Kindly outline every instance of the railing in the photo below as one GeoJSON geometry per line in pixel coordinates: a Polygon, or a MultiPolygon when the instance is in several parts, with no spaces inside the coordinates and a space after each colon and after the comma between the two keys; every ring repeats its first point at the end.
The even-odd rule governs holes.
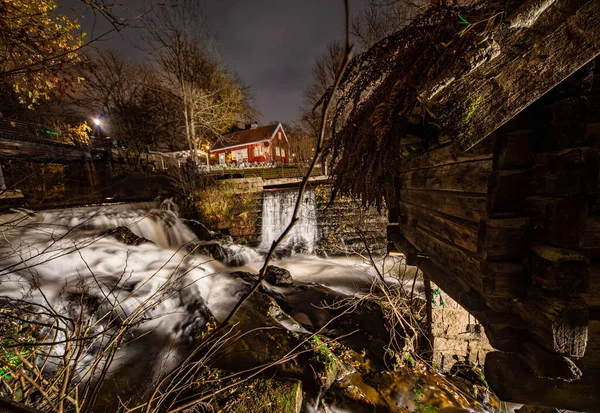
{"type": "MultiPolygon", "coordinates": [[[[212,166],[208,167],[205,165],[199,168],[209,176],[229,178],[236,177],[240,178],[255,177],[260,177],[264,179],[297,178],[302,178],[306,172],[306,168],[301,165],[292,165],[286,164],[270,165],[266,166],[258,164],[251,166],[232,166],[228,167],[218,166],[212,166]]],[[[321,168],[315,168],[311,176],[318,176],[323,174],[321,168]]]]}
{"type": "Polygon", "coordinates": [[[4,139],[23,141],[57,144],[65,144],[60,142],[58,133],[50,130],[46,126],[23,121],[0,118],[0,136],[4,139]]]}

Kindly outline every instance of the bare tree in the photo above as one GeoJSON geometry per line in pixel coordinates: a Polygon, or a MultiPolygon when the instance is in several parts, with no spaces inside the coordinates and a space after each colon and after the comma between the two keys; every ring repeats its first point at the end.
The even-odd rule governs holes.
{"type": "Polygon", "coordinates": [[[156,6],[155,10],[147,15],[146,20],[147,31],[144,38],[159,67],[164,82],[179,99],[184,120],[186,139],[194,161],[203,142],[208,142],[233,126],[237,119],[237,115],[246,109],[244,91],[236,78],[219,62],[218,52],[213,36],[205,29],[203,3],[190,0],[172,0],[164,4],[156,6]]]}
{"type": "Polygon", "coordinates": [[[305,106],[302,111],[302,122],[309,131],[316,137],[320,127],[320,114],[313,109],[318,106],[323,97],[335,82],[336,76],[343,61],[344,55],[344,46],[340,41],[335,41],[327,46],[327,52],[323,55],[317,58],[313,70],[313,81],[305,91],[305,106]]]}

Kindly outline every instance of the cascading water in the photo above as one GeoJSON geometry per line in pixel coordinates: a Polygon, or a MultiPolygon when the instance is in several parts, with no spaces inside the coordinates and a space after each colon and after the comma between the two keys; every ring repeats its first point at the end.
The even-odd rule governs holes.
{"type": "MultiPolygon", "coordinates": [[[[268,191],[264,193],[262,216],[262,226],[260,248],[264,250],[268,250],[272,244],[283,232],[290,223],[298,196],[298,190],[290,191],[268,191]]],[[[309,254],[313,252],[318,239],[318,231],[316,215],[316,196],[314,190],[307,190],[304,195],[299,213],[299,220],[280,245],[280,248],[291,248],[296,251],[301,251],[309,254]]]]}
{"type": "Polygon", "coordinates": [[[134,234],[152,241],[162,248],[179,247],[195,239],[195,235],[178,217],[172,209],[170,203],[165,202],[160,208],[148,208],[148,205],[141,204],[79,208],[75,210],[54,210],[41,213],[43,223],[54,226],[59,230],[61,226],[65,229],[72,228],[87,231],[105,230],[122,226],[128,227],[134,234]]]}
{"type": "MultiPolygon", "coordinates": [[[[255,281],[251,273],[257,274],[263,263],[263,257],[250,249],[234,245],[221,246],[232,251],[244,251],[245,266],[232,268],[209,256],[198,254],[201,249],[184,247],[199,245],[193,234],[172,209],[139,204],[71,209],[0,216],[0,228],[4,234],[0,241],[0,305],[6,308],[27,308],[29,320],[62,328],[60,334],[53,336],[60,344],[74,330],[71,321],[77,319],[89,328],[88,339],[76,342],[82,355],[74,364],[73,374],[83,381],[99,376],[94,371],[106,345],[111,342],[120,323],[133,326],[109,367],[107,377],[114,381],[122,395],[144,397],[143,389],[151,389],[163,373],[176,366],[212,316],[219,322],[225,318],[255,281]],[[130,246],[105,232],[117,226],[126,226],[137,235],[152,241],[130,246]]],[[[263,345],[262,329],[267,325],[271,335],[275,327],[301,335],[310,335],[311,325],[319,329],[331,316],[328,309],[312,304],[329,295],[335,298],[369,293],[375,276],[368,265],[347,259],[332,260],[299,255],[273,262],[289,270],[295,283],[320,286],[313,288],[282,287],[265,282],[262,287],[289,304],[289,315],[282,311],[271,313],[273,303],[263,295],[256,302],[270,309],[259,313],[244,306],[239,311],[251,311],[242,317],[248,330],[256,330],[263,345]]],[[[290,220],[296,197],[295,191],[265,193],[265,204],[262,245],[266,248],[278,237],[290,220]]],[[[301,245],[307,250],[312,250],[317,240],[314,192],[309,191],[303,200],[299,222],[284,244],[289,247],[301,245]]],[[[44,372],[59,370],[66,350],[63,344],[45,347],[50,361],[38,363],[44,366],[44,372]]],[[[112,394],[107,410],[111,412],[115,402],[112,394]]],[[[268,354],[259,344],[256,354],[268,354]]],[[[43,328],[39,340],[47,340],[43,328]]],[[[253,348],[243,346],[245,354],[253,348]]]]}

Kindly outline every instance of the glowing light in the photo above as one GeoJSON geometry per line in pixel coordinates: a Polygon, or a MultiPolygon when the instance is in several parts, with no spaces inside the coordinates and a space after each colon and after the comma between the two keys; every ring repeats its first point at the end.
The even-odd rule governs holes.
{"type": "Polygon", "coordinates": [[[101,120],[97,118],[93,120],[94,124],[98,126],[101,124],[101,120]]]}

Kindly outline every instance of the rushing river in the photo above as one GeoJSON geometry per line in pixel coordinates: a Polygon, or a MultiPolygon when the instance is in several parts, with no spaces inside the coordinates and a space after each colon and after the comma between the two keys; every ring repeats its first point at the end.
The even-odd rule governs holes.
{"type": "MultiPolygon", "coordinates": [[[[136,324],[137,338],[121,348],[111,365],[110,372],[122,374],[124,366],[139,385],[151,383],[180,360],[195,333],[203,329],[212,314],[218,323],[225,318],[248,288],[248,283],[237,275],[241,271],[257,273],[262,264],[263,254],[258,250],[232,244],[218,244],[226,253],[227,259],[219,261],[209,256],[197,253],[199,244],[193,233],[178,216],[171,204],[129,204],[48,211],[32,214],[21,211],[2,216],[3,236],[0,253],[0,296],[4,302],[12,304],[26,302],[34,304],[40,313],[50,312],[72,317],[81,309],[81,298],[84,293],[87,302],[96,302],[101,309],[89,314],[87,322],[102,341],[102,334],[115,319],[105,315],[116,311],[122,319],[136,324]],[[105,231],[116,227],[127,227],[136,235],[151,241],[129,246],[105,231]],[[244,265],[230,266],[231,262],[244,265]]],[[[289,270],[295,283],[321,285],[341,296],[352,296],[368,293],[375,276],[371,266],[357,259],[324,259],[306,255],[296,255],[273,262],[289,270]]],[[[307,328],[324,326],[323,312],[310,303],[306,296],[295,300],[292,288],[270,287],[288,300],[292,317],[307,328]]],[[[76,372],[83,378],[88,376],[99,345],[90,345],[83,349],[85,354],[79,359],[76,372]]],[[[292,236],[305,242],[316,239],[309,219],[292,236]]],[[[301,333],[308,331],[296,324],[282,321],[280,326],[301,333]]],[[[268,226],[269,232],[263,240],[263,247],[272,241],[274,229],[268,226]]],[[[51,352],[59,360],[64,347],[54,346],[51,352]]],[[[452,411],[487,411],[479,406],[473,409],[452,411]]],[[[269,218],[279,229],[280,218],[269,218]]],[[[391,277],[386,282],[399,284],[403,282],[391,277]]],[[[272,210],[281,212],[281,205],[272,204],[272,210]]],[[[411,281],[414,269],[404,270],[411,281]]],[[[52,362],[44,367],[52,369],[52,362]]]]}

